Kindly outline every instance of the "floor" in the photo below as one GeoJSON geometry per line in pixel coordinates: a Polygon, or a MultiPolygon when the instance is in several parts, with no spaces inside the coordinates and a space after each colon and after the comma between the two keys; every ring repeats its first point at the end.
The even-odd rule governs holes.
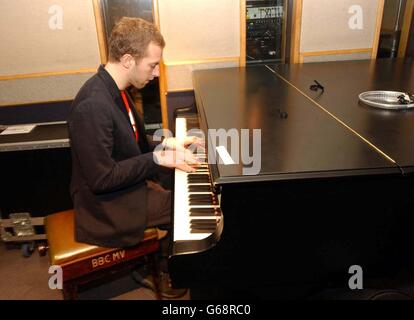
{"type": "MultiPolygon", "coordinates": [[[[20,246],[6,244],[0,241],[0,300],[62,300],[63,297],[60,290],[53,290],[49,288],[48,283],[51,276],[48,272],[49,268],[49,260],[48,256],[40,256],[36,250],[30,257],[24,257],[20,246]]],[[[151,290],[139,286],[129,274],[116,280],[94,288],[79,293],[79,300],[156,300],[154,294],[151,290]]],[[[401,272],[392,279],[375,283],[376,290],[369,290],[370,285],[368,280],[364,279],[364,290],[366,286],[368,290],[359,291],[351,296],[349,290],[345,291],[337,293],[333,291],[327,291],[313,297],[316,299],[352,299],[364,299],[375,296],[379,292],[384,293],[384,289],[395,288],[403,291],[405,295],[410,295],[409,299],[414,300],[414,274],[401,272]],[[346,292],[348,295],[342,293],[346,292]]],[[[401,296],[396,296],[392,291],[386,290],[384,294],[378,299],[401,299],[401,296]]],[[[189,291],[185,296],[182,297],[178,300],[191,300],[189,291]]]]}
{"type": "MultiPolygon", "coordinates": [[[[48,285],[50,274],[48,273],[49,267],[49,260],[47,255],[42,257],[36,251],[29,257],[24,257],[19,246],[15,245],[11,246],[0,241],[0,300],[62,300],[63,298],[60,290],[51,290],[48,285]]],[[[141,287],[128,275],[117,280],[83,292],[79,294],[79,300],[98,299],[129,300],[155,300],[155,294],[149,289],[141,287]]],[[[189,300],[191,295],[187,294],[179,300],[189,300]]]]}

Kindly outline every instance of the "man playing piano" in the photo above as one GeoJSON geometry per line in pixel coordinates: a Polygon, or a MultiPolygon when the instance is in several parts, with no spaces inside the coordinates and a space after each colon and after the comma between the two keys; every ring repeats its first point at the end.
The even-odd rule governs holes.
{"type": "MultiPolygon", "coordinates": [[[[72,156],[72,170],[71,193],[76,214],[75,220],[77,241],[105,247],[123,247],[135,245],[142,239],[144,231],[147,227],[160,226],[168,228],[171,220],[171,192],[152,181],[163,167],[180,169],[189,172],[194,171],[192,165],[197,164],[197,160],[186,147],[195,142],[198,138],[192,137],[178,141],[174,138],[164,139],[165,151],[153,151],[156,145],[145,133],[142,121],[135,109],[133,102],[125,90],[129,87],[143,88],[149,81],[159,76],[159,65],[165,43],[163,37],[153,24],[141,19],[124,17],[114,27],[109,40],[109,62],[104,66],[100,66],[96,74],[83,85],[73,102],[68,120],[68,124],[72,156]],[[177,157],[184,160],[179,162],[169,161],[177,157]]],[[[166,259],[161,259],[161,268],[165,279],[168,277],[166,259]]],[[[163,251],[164,257],[168,246],[168,237],[164,237],[163,251]]],[[[170,297],[183,292],[169,292],[170,297]]]]}

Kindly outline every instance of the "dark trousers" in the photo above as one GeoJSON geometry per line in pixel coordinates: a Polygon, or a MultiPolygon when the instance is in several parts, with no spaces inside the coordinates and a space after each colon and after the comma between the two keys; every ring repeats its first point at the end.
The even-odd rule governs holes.
{"type": "Polygon", "coordinates": [[[159,174],[159,179],[156,181],[147,181],[147,208],[148,218],[147,227],[157,227],[161,229],[168,230],[168,234],[160,242],[161,247],[160,252],[160,257],[159,262],[161,271],[166,272],[168,271],[168,262],[167,262],[169,251],[169,246],[171,239],[171,235],[172,201],[172,191],[165,188],[171,188],[172,182],[172,170],[166,170],[159,174]]]}
{"type": "Polygon", "coordinates": [[[147,210],[148,218],[147,227],[159,227],[163,229],[168,229],[171,223],[172,205],[172,194],[170,190],[166,190],[159,184],[155,182],[151,181],[147,181],[147,210]]]}

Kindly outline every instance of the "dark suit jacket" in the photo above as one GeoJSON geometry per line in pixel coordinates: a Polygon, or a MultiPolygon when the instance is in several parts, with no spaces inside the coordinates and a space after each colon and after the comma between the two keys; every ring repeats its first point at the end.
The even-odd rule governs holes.
{"type": "MultiPolygon", "coordinates": [[[[134,110],[139,130],[139,144],[135,140],[135,136],[118,88],[110,75],[101,65],[97,73],[83,85],[73,102],[68,120],[69,135],[72,153],[72,170],[71,193],[75,210],[76,240],[94,245],[112,247],[120,247],[134,245],[142,239],[147,220],[147,212],[146,195],[147,189],[145,181],[155,175],[159,167],[154,161],[150,146],[146,138],[141,120],[134,110]]],[[[129,99],[131,107],[133,102],[129,99]]]]}

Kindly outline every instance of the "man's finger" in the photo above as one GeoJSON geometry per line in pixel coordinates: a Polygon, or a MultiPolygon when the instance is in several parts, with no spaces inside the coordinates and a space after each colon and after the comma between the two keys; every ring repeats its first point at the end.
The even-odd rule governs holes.
{"type": "Polygon", "coordinates": [[[192,167],[185,163],[183,164],[181,164],[177,166],[178,169],[183,171],[186,172],[195,172],[196,170],[196,169],[192,167]]]}
{"type": "Polygon", "coordinates": [[[194,136],[189,136],[185,138],[184,142],[184,146],[188,146],[192,144],[199,145],[199,146],[203,146],[204,144],[204,140],[199,138],[200,137],[194,136]]]}
{"type": "Polygon", "coordinates": [[[195,155],[191,152],[189,150],[185,150],[185,162],[189,164],[199,164],[199,162],[195,155]]]}

